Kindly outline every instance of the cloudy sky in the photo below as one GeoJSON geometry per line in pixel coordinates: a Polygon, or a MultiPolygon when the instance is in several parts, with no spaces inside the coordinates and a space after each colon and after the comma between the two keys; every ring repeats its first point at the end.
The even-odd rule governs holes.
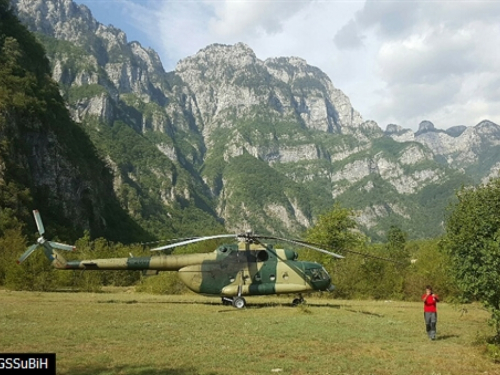
{"type": "Polygon", "coordinates": [[[416,1],[396,0],[217,0],[74,0],[88,6],[97,20],[106,25],[111,24],[125,31],[129,41],[135,40],[158,51],[166,71],[174,70],[178,61],[213,43],[232,44],[243,41],[263,60],[269,57],[298,56],[327,73],[335,86],[348,95],[354,108],[366,119],[374,120],[384,129],[389,122],[417,130],[422,119],[432,121],[438,129],[459,125],[473,126],[485,118],[500,124],[500,0],[449,1],[425,0],[416,1]]]}

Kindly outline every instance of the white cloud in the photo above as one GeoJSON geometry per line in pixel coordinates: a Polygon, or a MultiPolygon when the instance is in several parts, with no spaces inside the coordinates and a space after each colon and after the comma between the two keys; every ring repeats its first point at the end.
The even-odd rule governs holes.
{"type": "Polygon", "coordinates": [[[346,27],[356,27],[359,38],[368,35],[375,36],[376,54],[371,56],[376,67],[375,73],[385,86],[376,92],[377,98],[371,109],[360,112],[365,115],[369,113],[382,127],[391,122],[415,129],[419,122],[424,119],[432,120],[438,127],[447,127],[459,124],[472,125],[486,117],[493,121],[500,122],[500,110],[498,110],[499,92],[485,77],[494,82],[500,81],[500,73],[496,68],[500,59],[498,44],[500,33],[498,22],[500,18],[500,2],[429,1],[415,2],[405,2],[367,1],[363,9],[345,23],[346,27]]]}
{"type": "Polygon", "coordinates": [[[334,41],[336,46],[341,50],[348,49],[355,49],[363,46],[363,42],[364,36],[360,35],[360,31],[358,26],[354,20],[352,20],[341,28],[334,37],[334,41]]]}
{"type": "Polygon", "coordinates": [[[218,2],[206,1],[205,3],[212,6],[215,10],[216,17],[210,19],[210,31],[217,35],[222,37],[241,38],[246,38],[264,33],[267,34],[276,34],[283,31],[283,23],[297,12],[311,3],[311,0],[306,0],[302,1],[222,1],[218,2]]]}

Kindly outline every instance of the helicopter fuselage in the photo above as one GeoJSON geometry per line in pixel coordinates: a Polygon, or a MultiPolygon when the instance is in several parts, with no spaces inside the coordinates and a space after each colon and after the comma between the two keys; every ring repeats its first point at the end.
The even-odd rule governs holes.
{"type": "Polygon", "coordinates": [[[298,261],[296,252],[289,250],[272,248],[244,242],[237,244],[219,246],[214,252],[199,254],[171,255],[162,255],[150,257],[140,257],[105,259],[68,261],[56,268],[66,269],[111,270],[178,271],[180,280],[190,289],[196,293],[229,297],[240,296],[291,293],[300,293],[314,291],[323,291],[332,289],[331,278],[323,267],[319,264],[314,262],[298,261]]]}

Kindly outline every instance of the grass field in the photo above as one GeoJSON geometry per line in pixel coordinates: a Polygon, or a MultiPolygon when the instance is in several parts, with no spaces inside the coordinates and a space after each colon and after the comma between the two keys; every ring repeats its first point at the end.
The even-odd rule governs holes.
{"type": "Polygon", "coordinates": [[[345,301],[308,298],[305,306],[291,307],[290,298],[266,297],[249,297],[247,308],[240,310],[220,305],[220,300],[196,295],[160,296],[121,291],[98,293],[37,293],[0,291],[0,352],[57,352],[57,373],[76,375],[115,374],[147,375],[234,374],[443,374],[500,374],[500,366],[485,355],[485,338],[494,333],[487,323],[489,314],[477,305],[467,305],[467,312],[445,303],[439,304],[438,339],[430,342],[426,337],[421,303],[381,301],[345,301]]]}

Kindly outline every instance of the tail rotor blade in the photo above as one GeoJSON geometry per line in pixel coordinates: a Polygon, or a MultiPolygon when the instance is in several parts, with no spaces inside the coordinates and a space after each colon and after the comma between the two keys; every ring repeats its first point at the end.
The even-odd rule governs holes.
{"type": "Polygon", "coordinates": [[[50,241],[48,241],[51,247],[52,246],[54,248],[66,251],[73,251],[76,249],[75,246],[70,245],[56,242],[50,241]]]}
{"type": "Polygon", "coordinates": [[[39,234],[40,234],[42,237],[45,231],[42,220],[40,214],[38,210],[33,210],[33,214],[35,218],[35,219],[39,234]]]}
{"type": "Polygon", "coordinates": [[[18,264],[22,263],[27,257],[31,255],[38,246],[38,244],[33,244],[27,249],[17,261],[18,264]]]}

